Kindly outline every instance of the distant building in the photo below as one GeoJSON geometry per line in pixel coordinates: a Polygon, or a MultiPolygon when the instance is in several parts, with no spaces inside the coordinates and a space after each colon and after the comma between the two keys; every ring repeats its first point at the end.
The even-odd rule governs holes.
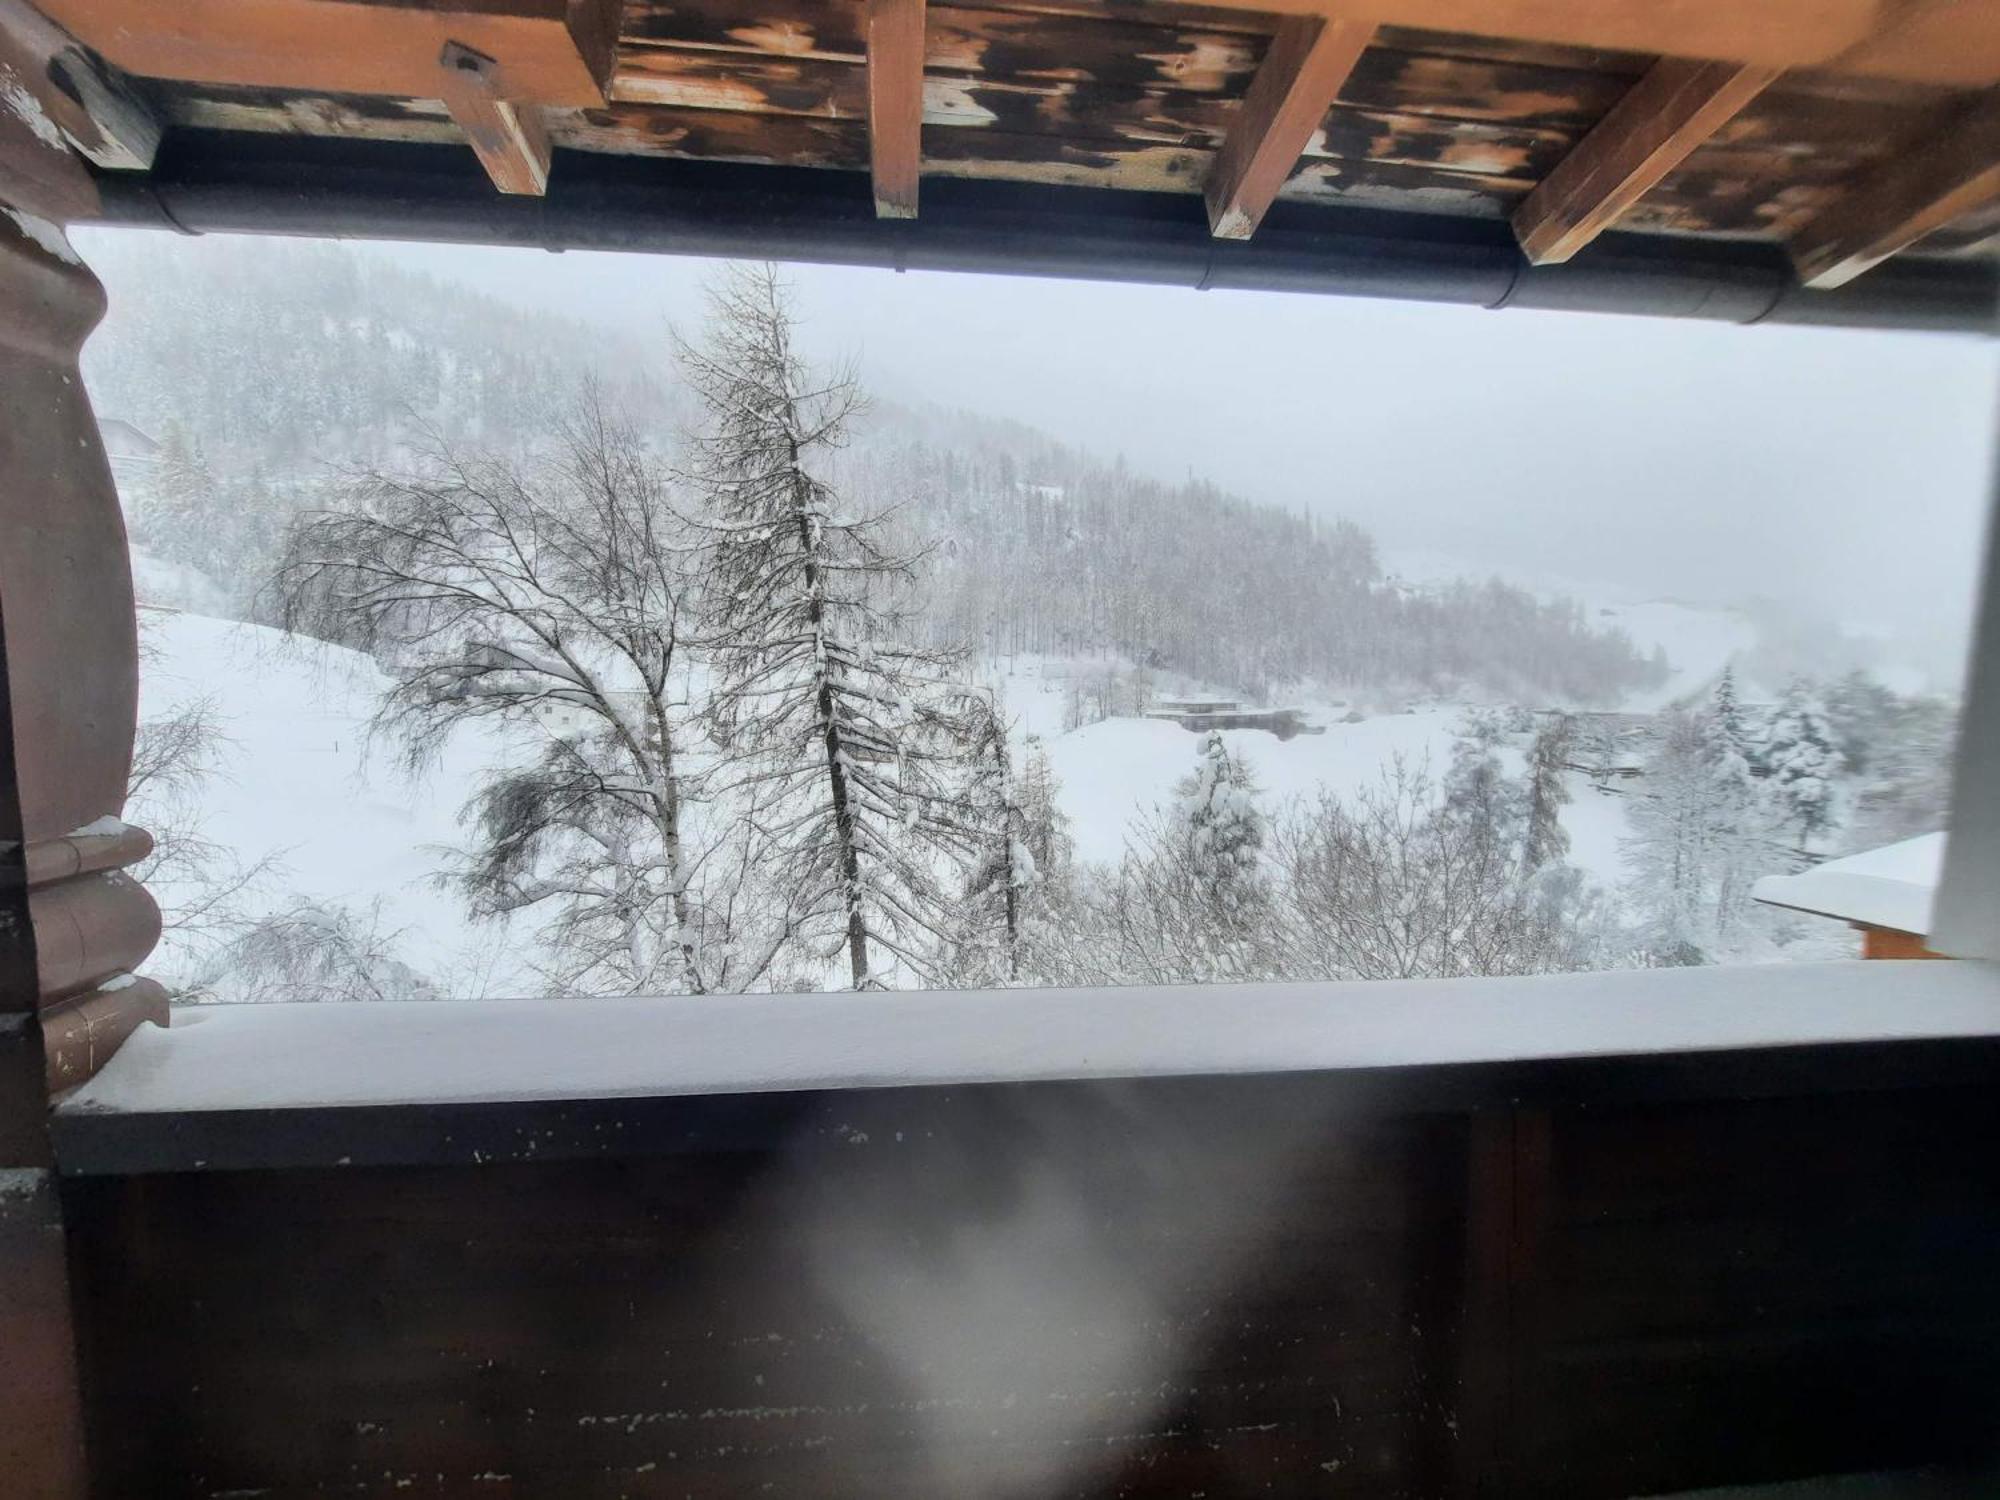
{"type": "Polygon", "coordinates": [[[1863,934],[1863,957],[1874,959],[1942,958],[1927,946],[1934,897],[1948,837],[1941,831],[1821,864],[1800,874],[1763,877],[1753,887],[1753,897],[1762,903],[1848,922],[1863,934]]]}
{"type": "MultiPolygon", "coordinates": [[[[606,727],[604,719],[592,708],[559,699],[543,699],[530,705],[528,711],[533,720],[554,738],[563,739],[600,732],[606,727]]],[[[605,696],[611,708],[629,724],[643,728],[648,722],[650,698],[644,691],[616,689],[606,691],[605,696]]]]}
{"type": "Polygon", "coordinates": [[[125,464],[149,466],[158,461],[160,444],[131,424],[115,418],[102,418],[99,423],[100,434],[106,453],[115,469],[125,464]]]}
{"type": "Polygon", "coordinates": [[[1180,699],[1158,699],[1144,712],[1147,718],[1173,722],[1193,732],[1226,729],[1262,730],[1273,734],[1281,740],[1288,740],[1300,734],[1325,734],[1325,728],[1310,721],[1305,710],[1295,708],[1245,709],[1236,700],[1180,699]]]}

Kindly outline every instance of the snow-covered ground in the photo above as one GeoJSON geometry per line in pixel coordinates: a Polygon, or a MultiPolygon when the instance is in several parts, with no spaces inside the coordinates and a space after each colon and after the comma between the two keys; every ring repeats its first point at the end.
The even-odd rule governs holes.
{"type": "Polygon", "coordinates": [[[1661,687],[1630,694],[1621,706],[1631,711],[1655,711],[1689,696],[1705,696],[1725,668],[1755,647],[1758,633],[1753,622],[1736,611],[1708,609],[1664,598],[1628,604],[1605,604],[1592,607],[1593,624],[1621,627],[1642,651],[1650,653],[1656,646],[1663,649],[1673,673],[1661,687]]]}
{"type": "MultiPolygon", "coordinates": [[[[393,746],[368,745],[367,723],[386,684],[373,662],[360,654],[179,610],[144,610],[147,647],[141,714],[158,717],[191,698],[209,697],[224,740],[220,770],[203,788],[202,832],[248,865],[269,857],[275,868],[252,895],[253,910],[275,909],[302,899],[338,904],[366,918],[376,911],[398,957],[450,994],[491,996],[536,993],[529,932],[472,926],[460,897],[431,883],[445,850],[461,842],[457,815],[477,767],[523,751],[494,731],[461,733],[431,773],[414,781],[395,765],[393,746]]],[[[1067,664],[1020,657],[995,663],[1019,735],[1037,734],[1047,747],[1080,858],[1109,864],[1122,856],[1134,818],[1168,802],[1173,784],[1193,767],[1198,737],[1172,723],[1122,717],[1062,732],[1067,664]]],[[[1327,732],[1283,741],[1259,731],[1228,731],[1231,751],[1248,759],[1271,805],[1313,796],[1323,787],[1347,796],[1375,783],[1398,757],[1442,777],[1464,712],[1459,705],[1428,705],[1342,722],[1345,705],[1315,711],[1327,732]]],[[[1735,617],[1660,602],[1620,607],[1619,620],[1647,648],[1660,641],[1676,667],[1675,682],[1641,707],[1704,686],[1746,642],[1735,617]]],[[[1571,776],[1572,803],[1564,812],[1573,862],[1607,886],[1619,881],[1624,799],[1571,776]]]]}
{"type": "MultiPolygon", "coordinates": [[[[458,843],[457,812],[474,768],[510,751],[496,735],[464,734],[455,741],[433,774],[413,782],[395,766],[392,747],[368,748],[366,727],[386,682],[371,660],[359,653],[287,636],[277,630],[151,607],[140,612],[147,658],[142,669],[141,719],[159,717],[192,699],[208,698],[222,737],[217,769],[201,789],[201,836],[231,850],[245,868],[268,858],[274,867],[245,897],[253,915],[290,906],[301,899],[342,905],[367,919],[379,900],[382,931],[393,932],[395,956],[456,994],[533,993],[523,942],[489,928],[472,928],[460,898],[431,884],[441,849],[458,843]]],[[[158,894],[170,908],[182,894],[166,882],[158,894]]]]}
{"type": "MultiPolygon", "coordinates": [[[[1174,723],[1121,717],[1044,739],[1061,787],[1061,806],[1070,819],[1078,856],[1086,860],[1113,864],[1124,853],[1133,818],[1170,802],[1173,783],[1193,769],[1199,738],[1174,723]]],[[[1434,782],[1447,771],[1462,711],[1456,708],[1427,708],[1366,719],[1357,725],[1330,721],[1324,735],[1306,735],[1283,742],[1261,731],[1224,731],[1231,753],[1252,765],[1268,806],[1315,796],[1323,787],[1345,796],[1376,784],[1399,756],[1413,768],[1426,766],[1434,782]]],[[[1571,861],[1608,885],[1619,878],[1618,841],[1626,829],[1619,797],[1596,790],[1586,776],[1568,777],[1573,799],[1563,818],[1572,840],[1571,861]]]]}

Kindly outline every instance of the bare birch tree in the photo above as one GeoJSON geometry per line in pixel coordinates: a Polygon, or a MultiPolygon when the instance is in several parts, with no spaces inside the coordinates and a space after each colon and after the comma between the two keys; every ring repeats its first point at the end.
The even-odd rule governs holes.
{"type": "Polygon", "coordinates": [[[476,838],[452,877],[483,916],[547,911],[553,985],[604,992],[739,990],[758,982],[771,958],[708,929],[684,839],[678,679],[683,641],[683,593],[665,476],[633,431],[586,385],[545,458],[530,465],[471,457],[440,444],[415,474],[368,473],[354,484],[347,509],[309,515],[294,529],[279,577],[285,628],[346,640],[375,652],[394,678],[376,723],[399,741],[412,768],[425,766],[461,726],[483,722],[540,727],[538,756],[487,770],[465,809],[476,838]]]}
{"type": "Polygon", "coordinates": [[[919,645],[907,611],[920,557],[892,551],[886,539],[887,512],[855,505],[836,485],[833,462],[864,399],[850,371],[813,372],[794,346],[795,321],[786,290],[771,268],[733,268],[710,289],[710,323],[703,342],[681,341],[682,369],[705,414],[685,479],[699,500],[704,549],[705,642],[716,666],[708,717],[732,762],[728,778],[733,793],[757,787],[766,807],[754,824],[764,852],[759,864],[823,962],[844,958],[853,988],[882,987],[898,965],[920,979],[932,978],[953,937],[960,873],[981,842],[963,796],[970,725],[964,713],[962,653],[919,645]]]}

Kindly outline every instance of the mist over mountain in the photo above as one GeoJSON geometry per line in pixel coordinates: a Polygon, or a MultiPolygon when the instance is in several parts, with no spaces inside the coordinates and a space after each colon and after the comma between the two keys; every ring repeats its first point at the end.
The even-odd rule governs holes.
{"type": "MultiPolygon", "coordinates": [[[[1570,600],[1543,598],[1495,579],[1390,580],[1363,528],[1238,496],[1208,477],[1165,482],[996,414],[885,404],[873,408],[845,460],[858,491],[901,506],[898,525],[928,547],[926,631],[984,651],[1114,659],[1260,697],[1317,688],[1480,693],[1530,702],[1605,704],[1664,680],[1668,667],[1570,600]]],[[[199,256],[162,253],[157,241],[111,242],[92,256],[115,296],[146,307],[144,318],[112,319],[90,342],[83,365],[100,413],[133,424],[161,447],[120,470],[136,541],[147,555],[210,583],[228,613],[259,619],[258,590],[293,515],[330,504],[353,469],[398,465],[438,443],[473,452],[519,454],[535,450],[586,380],[596,379],[663,452],[676,452],[686,415],[667,330],[612,330],[533,312],[333,245],[277,240],[206,245],[199,256]]]]}

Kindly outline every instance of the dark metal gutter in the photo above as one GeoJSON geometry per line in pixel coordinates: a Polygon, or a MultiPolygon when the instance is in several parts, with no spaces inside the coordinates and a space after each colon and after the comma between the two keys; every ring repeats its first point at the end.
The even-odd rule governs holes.
{"type": "Polygon", "coordinates": [[[924,181],[922,217],[909,222],[876,219],[864,176],[852,172],[561,153],[545,199],[498,196],[464,150],[445,146],[179,131],[148,174],[100,174],[104,223],[180,230],[431,241],[725,257],[1176,285],[1198,289],[1289,291],[1475,305],[1703,319],[1993,333],[2000,304],[2000,269],[1986,262],[1894,261],[1831,293],[1802,289],[1774,247],[1654,236],[1608,235],[1568,266],[1532,267],[1520,256],[1504,224],[1430,215],[1281,203],[1249,243],[1210,239],[1197,197],[935,178],[924,181]]]}

